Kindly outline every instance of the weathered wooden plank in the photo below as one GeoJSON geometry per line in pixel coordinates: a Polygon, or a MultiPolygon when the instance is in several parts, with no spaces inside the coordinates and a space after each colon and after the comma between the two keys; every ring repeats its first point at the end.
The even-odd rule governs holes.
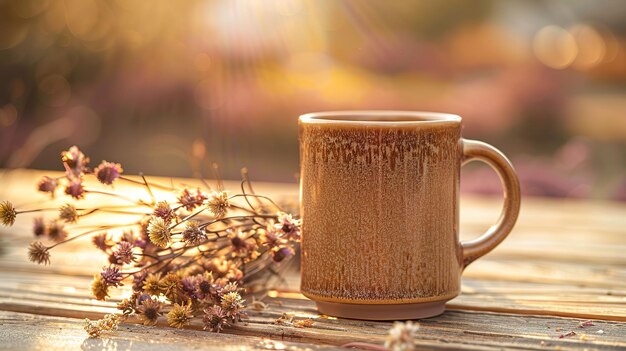
{"type": "MultiPolygon", "coordinates": [[[[584,328],[577,328],[581,320],[577,319],[486,313],[462,311],[448,311],[441,316],[419,321],[421,327],[416,339],[418,345],[435,349],[584,349],[613,349],[626,348],[626,324],[617,322],[594,321],[592,326],[584,328]],[[559,336],[574,331],[577,335],[561,338],[559,336]]],[[[391,324],[387,322],[371,322],[331,318],[317,314],[310,301],[279,298],[266,299],[270,309],[263,311],[249,311],[249,317],[245,322],[225,330],[226,334],[247,336],[241,343],[246,345],[248,338],[268,338],[276,340],[297,342],[316,345],[332,345],[339,346],[352,342],[383,343],[391,324]],[[276,324],[275,320],[284,313],[293,313],[296,319],[312,318],[314,322],[311,327],[303,328],[276,324]]],[[[159,329],[150,329],[152,340],[160,340],[161,336],[170,337],[169,333],[174,331],[161,323],[159,329]]],[[[216,336],[205,331],[204,334],[189,335],[190,342],[197,338],[210,339],[216,336]]],[[[196,323],[189,329],[201,329],[200,325],[196,323]]],[[[63,311],[44,311],[63,315],[63,311]]],[[[77,314],[72,310],[64,310],[68,314],[77,314]]],[[[97,314],[90,312],[90,317],[96,318],[97,314]]]]}
{"type": "Polygon", "coordinates": [[[338,348],[327,345],[314,345],[283,341],[276,341],[265,338],[250,336],[245,338],[235,335],[210,333],[194,330],[180,330],[169,328],[163,328],[145,327],[140,325],[124,324],[113,334],[99,338],[89,338],[83,329],[82,320],[76,319],[35,315],[0,311],[0,350],[44,350],[48,351],[91,350],[135,350],[139,351],[184,350],[212,350],[218,349],[251,350],[285,349],[294,350],[333,350],[338,348]]]}

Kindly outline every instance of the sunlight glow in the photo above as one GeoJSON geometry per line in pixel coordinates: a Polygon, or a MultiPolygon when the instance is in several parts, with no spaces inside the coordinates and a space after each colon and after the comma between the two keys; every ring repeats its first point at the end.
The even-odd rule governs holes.
{"type": "Polygon", "coordinates": [[[578,53],[578,49],[573,35],[566,30],[556,25],[549,25],[538,31],[534,37],[533,42],[533,49],[537,59],[547,66],[556,69],[563,69],[569,67],[574,61],[578,53]]]}

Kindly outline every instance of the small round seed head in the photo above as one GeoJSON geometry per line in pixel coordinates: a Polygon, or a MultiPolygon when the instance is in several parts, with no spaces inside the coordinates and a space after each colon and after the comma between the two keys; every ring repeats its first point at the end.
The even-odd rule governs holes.
{"type": "Polygon", "coordinates": [[[133,275],[133,279],[132,288],[134,292],[141,292],[143,288],[145,280],[149,273],[145,270],[141,270],[141,271],[133,275]]]}
{"type": "Polygon", "coordinates": [[[226,191],[215,192],[214,190],[211,195],[208,201],[207,205],[209,210],[215,218],[220,218],[224,217],[230,205],[228,194],[226,191]]]}
{"type": "Polygon", "coordinates": [[[33,221],[33,234],[37,237],[39,237],[45,235],[47,230],[43,217],[35,217],[33,221]]]}
{"type": "Polygon", "coordinates": [[[115,257],[118,264],[130,264],[136,260],[133,250],[134,246],[130,242],[124,241],[120,241],[113,252],[114,257],[115,257]]]}
{"type": "Polygon", "coordinates": [[[28,252],[29,261],[33,262],[46,265],[50,263],[50,256],[49,249],[39,241],[35,241],[30,244],[28,252]]]}
{"type": "Polygon", "coordinates": [[[147,298],[140,302],[139,306],[136,309],[137,314],[139,319],[144,325],[148,326],[152,326],[156,324],[158,319],[162,314],[160,311],[161,307],[161,303],[157,300],[152,298],[147,298]]]}
{"type": "Polygon", "coordinates": [[[103,271],[100,274],[103,282],[108,286],[116,287],[123,285],[122,283],[123,277],[120,271],[119,267],[113,266],[103,267],[103,271]]]}
{"type": "Polygon", "coordinates": [[[156,216],[152,218],[148,227],[148,235],[151,242],[156,245],[163,248],[169,244],[171,237],[171,232],[169,226],[169,222],[167,222],[162,218],[156,216]]]}
{"type": "Polygon", "coordinates": [[[102,183],[107,185],[111,185],[116,179],[118,179],[123,172],[123,169],[119,163],[108,162],[106,161],[102,161],[101,164],[94,169],[94,172],[98,180],[102,183]]]}
{"type": "Polygon", "coordinates": [[[102,278],[101,274],[96,274],[91,284],[91,291],[93,296],[98,300],[104,301],[109,295],[108,294],[109,285],[106,284],[102,278]]]}
{"type": "Polygon", "coordinates": [[[172,209],[167,201],[162,201],[158,202],[155,208],[153,213],[155,217],[160,218],[169,224],[175,217],[176,215],[173,209],[172,209]]]}
{"type": "Polygon", "coordinates": [[[74,177],[66,187],[65,190],[65,194],[69,195],[75,199],[80,199],[84,198],[85,190],[82,184],[82,180],[74,177]]]}
{"type": "Polygon", "coordinates": [[[239,230],[237,231],[232,231],[229,236],[231,242],[232,252],[236,255],[240,257],[246,257],[250,252],[256,248],[256,244],[254,239],[247,237],[246,233],[239,230]]]}
{"type": "Polygon", "coordinates": [[[186,300],[190,299],[197,300],[201,298],[197,291],[197,280],[198,280],[196,276],[192,276],[186,275],[181,280],[181,299],[186,300]]]}
{"type": "Polygon", "coordinates": [[[14,223],[18,213],[17,212],[14,206],[9,201],[5,201],[1,203],[0,204],[0,219],[3,225],[8,226],[12,226],[14,223]]]}
{"type": "Polygon", "coordinates": [[[214,305],[204,310],[203,321],[205,330],[209,330],[215,332],[221,332],[224,327],[229,325],[228,321],[228,317],[226,313],[222,307],[218,305],[214,305]]]}
{"type": "Polygon", "coordinates": [[[262,232],[260,236],[260,244],[266,246],[271,249],[279,246],[282,244],[287,243],[285,239],[281,238],[281,233],[275,227],[273,223],[270,223],[262,232]]]}
{"type": "Polygon", "coordinates": [[[58,183],[57,179],[46,176],[45,176],[38,182],[37,187],[38,191],[47,193],[54,194],[55,191],[58,185],[58,183]]]}
{"type": "Polygon", "coordinates": [[[167,273],[163,279],[161,279],[160,283],[162,291],[169,301],[173,302],[182,303],[187,299],[184,296],[185,294],[183,290],[182,279],[183,276],[181,271],[176,272],[171,272],[167,273]]]}
{"type": "Polygon", "coordinates": [[[229,292],[229,293],[222,295],[221,306],[229,315],[234,315],[238,313],[242,309],[246,306],[244,306],[245,301],[238,292],[229,292]]]}
{"type": "Polygon", "coordinates": [[[170,311],[167,315],[167,319],[168,323],[171,327],[179,328],[183,328],[185,326],[190,322],[193,317],[191,309],[191,304],[186,304],[182,305],[177,303],[175,303],[170,311]]]}
{"type": "Polygon", "coordinates": [[[220,291],[220,295],[224,295],[233,292],[239,292],[240,289],[239,288],[237,283],[233,282],[229,282],[223,287],[222,287],[220,291]]]}
{"type": "Polygon", "coordinates": [[[274,227],[282,232],[282,236],[288,240],[299,241],[301,236],[300,233],[300,229],[301,221],[293,218],[291,214],[280,212],[278,214],[278,221],[274,227]]]}
{"type": "Polygon", "coordinates": [[[63,224],[56,220],[54,220],[49,223],[47,227],[48,236],[53,240],[57,242],[60,242],[66,239],[68,235],[67,231],[65,229],[63,224]]]}
{"type": "Polygon", "coordinates": [[[92,241],[95,246],[99,249],[103,251],[107,251],[112,245],[109,243],[110,239],[108,235],[109,234],[105,232],[95,235],[92,239],[92,241]]]}
{"type": "Polygon", "coordinates": [[[161,294],[162,290],[161,279],[161,273],[150,273],[143,281],[143,288],[144,292],[148,294],[157,296],[161,294]]]}
{"type": "Polygon", "coordinates": [[[212,272],[205,272],[202,274],[197,276],[196,282],[197,288],[196,294],[200,299],[208,297],[214,291],[213,286],[214,280],[212,272]]]}
{"type": "Polygon", "coordinates": [[[197,189],[196,193],[194,194],[188,189],[184,189],[178,197],[178,201],[187,211],[191,211],[195,208],[203,203],[208,197],[199,190],[201,189],[197,189]]]}
{"type": "Polygon", "coordinates": [[[75,223],[78,221],[79,215],[77,210],[73,205],[69,204],[66,204],[59,208],[59,218],[65,222],[68,223],[75,223]]]}
{"type": "Polygon", "coordinates": [[[77,146],[71,146],[68,150],[61,153],[62,161],[65,167],[68,174],[74,177],[80,177],[85,170],[89,162],[89,158],[84,155],[77,146]]]}
{"type": "Polygon", "coordinates": [[[185,228],[182,233],[183,239],[187,244],[191,245],[195,245],[201,242],[206,239],[206,235],[203,230],[199,228],[199,222],[194,220],[187,220],[185,228]]]}

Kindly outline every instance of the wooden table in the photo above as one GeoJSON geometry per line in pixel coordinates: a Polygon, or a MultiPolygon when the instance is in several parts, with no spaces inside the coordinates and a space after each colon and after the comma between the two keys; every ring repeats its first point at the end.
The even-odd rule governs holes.
{"type": "MultiPolygon", "coordinates": [[[[518,225],[508,239],[490,254],[471,265],[464,273],[461,296],[449,302],[447,311],[439,317],[421,320],[417,344],[425,349],[566,349],[626,349],[626,205],[591,201],[524,199],[518,225]],[[579,322],[592,319],[593,326],[578,328],[579,322]],[[576,335],[559,338],[572,330],[576,335]]],[[[313,303],[298,293],[298,270],[286,271],[287,284],[274,289],[262,300],[270,307],[263,311],[250,310],[248,320],[219,334],[203,332],[197,324],[186,330],[177,330],[164,326],[146,327],[131,323],[125,324],[113,335],[96,339],[88,338],[82,328],[83,318],[97,318],[114,310],[116,299],[100,303],[89,296],[89,284],[92,276],[103,265],[105,258],[88,249],[89,243],[77,243],[64,247],[65,253],[54,252],[51,266],[37,266],[26,261],[26,248],[31,239],[29,218],[21,217],[12,228],[0,227],[0,349],[91,350],[136,350],[189,349],[332,349],[354,341],[382,344],[392,323],[337,319],[318,315],[313,303]],[[298,328],[273,323],[284,313],[294,313],[296,319],[313,318],[312,327],[298,328]]],[[[0,171],[0,200],[9,200],[17,205],[48,202],[43,195],[35,193],[33,184],[44,173],[37,171],[0,171]]],[[[499,212],[500,199],[463,197],[461,226],[464,239],[476,236],[493,223],[499,212]]],[[[285,199],[296,200],[297,186],[281,184],[256,184],[257,192],[285,199]]],[[[56,199],[56,205],[66,199],[56,199]]]]}

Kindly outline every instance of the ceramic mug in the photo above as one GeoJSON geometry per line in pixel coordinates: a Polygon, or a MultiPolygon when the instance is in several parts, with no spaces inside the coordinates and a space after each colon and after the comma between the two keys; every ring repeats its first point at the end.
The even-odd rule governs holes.
{"type": "Polygon", "coordinates": [[[302,231],[301,292],[316,302],[319,311],[324,314],[348,318],[386,320],[426,318],[443,313],[446,302],[459,294],[461,273],[466,266],[494,248],[509,234],[517,219],[520,206],[519,182],[512,165],[502,153],[486,143],[463,139],[461,135],[461,116],[440,113],[395,111],[343,111],[304,114],[299,119],[300,162],[301,172],[300,190],[302,231]],[[504,188],[504,206],[498,222],[482,236],[468,242],[459,242],[459,190],[461,165],[474,160],[479,160],[491,165],[499,175],[504,188]]]}

